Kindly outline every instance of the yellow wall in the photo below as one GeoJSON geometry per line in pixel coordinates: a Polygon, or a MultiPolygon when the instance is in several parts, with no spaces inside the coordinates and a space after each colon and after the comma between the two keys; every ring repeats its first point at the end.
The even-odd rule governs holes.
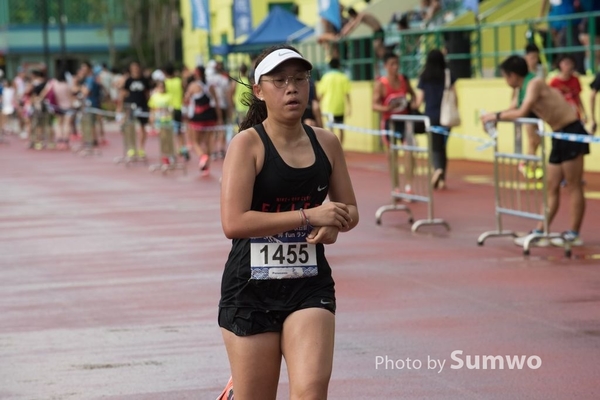
{"type": "Polygon", "coordinates": [[[193,68],[203,61],[205,64],[208,59],[208,37],[206,31],[196,29],[192,31],[191,3],[187,0],[180,1],[180,10],[183,21],[182,37],[183,57],[184,65],[189,68],[193,68]]]}
{"type": "MultiPolygon", "coordinates": [[[[351,101],[351,115],[346,117],[344,123],[351,126],[361,127],[369,129],[379,129],[379,118],[378,114],[371,111],[372,106],[373,84],[367,81],[360,82],[352,82],[351,101]]],[[[349,131],[345,131],[344,136],[344,146],[346,150],[366,152],[374,152],[380,150],[379,137],[362,133],[349,131]]]]}

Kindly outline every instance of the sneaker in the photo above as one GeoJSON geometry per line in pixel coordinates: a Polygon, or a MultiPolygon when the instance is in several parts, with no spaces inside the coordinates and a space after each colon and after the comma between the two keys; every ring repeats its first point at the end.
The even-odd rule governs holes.
{"type": "Polygon", "coordinates": [[[539,180],[543,178],[544,175],[543,170],[541,167],[537,167],[534,172],[534,177],[539,180]]]}
{"type": "Polygon", "coordinates": [[[565,240],[569,242],[572,247],[582,246],[583,242],[579,235],[571,231],[568,231],[563,233],[563,237],[550,239],[552,240],[551,241],[552,245],[559,247],[564,247],[565,243],[565,240]]]}
{"type": "Polygon", "coordinates": [[[161,163],[164,165],[170,165],[170,162],[169,157],[164,156],[164,157],[161,158],[161,163]]]}
{"type": "Polygon", "coordinates": [[[139,149],[137,153],[138,157],[141,158],[146,158],[146,154],[145,150],[141,149],[139,149]]]}
{"type": "Polygon", "coordinates": [[[132,158],[135,157],[136,153],[134,149],[129,149],[127,152],[127,156],[128,158],[132,158]]]}
{"type": "MultiPolygon", "coordinates": [[[[518,246],[523,247],[527,238],[533,233],[537,233],[541,234],[543,232],[535,231],[535,230],[528,233],[528,234],[514,239],[514,244],[518,246]]],[[[544,238],[538,238],[530,242],[531,245],[539,247],[546,247],[550,245],[550,241],[548,239],[544,238]]]]}
{"type": "Polygon", "coordinates": [[[204,170],[208,169],[209,157],[207,154],[203,154],[200,158],[198,166],[200,171],[204,171],[204,170]]]}
{"type": "Polygon", "coordinates": [[[216,400],[234,400],[234,396],[233,385],[232,377],[230,377],[224,389],[221,393],[216,400]]]}

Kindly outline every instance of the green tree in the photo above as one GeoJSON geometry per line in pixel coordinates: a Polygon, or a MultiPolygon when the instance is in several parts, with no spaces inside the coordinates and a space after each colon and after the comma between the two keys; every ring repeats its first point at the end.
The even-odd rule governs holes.
{"type": "Polygon", "coordinates": [[[175,62],[175,43],[181,35],[179,7],[181,0],[142,0],[124,2],[131,38],[131,42],[138,60],[142,65],[147,66],[151,65],[157,67],[169,62],[175,62]]]}

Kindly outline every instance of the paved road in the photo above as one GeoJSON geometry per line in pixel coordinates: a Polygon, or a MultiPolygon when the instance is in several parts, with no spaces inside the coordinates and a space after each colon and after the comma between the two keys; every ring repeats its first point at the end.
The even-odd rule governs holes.
{"type": "MultiPolygon", "coordinates": [[[[216,322],[220,276],[230,245],[221,232],[219,217],[219,163],[215,165],[212,177],[201,179],[192,167],[186,177],[180,171],[165,177],[149,173],[145,166],[116,166],[111,160],[120,153],[119,138],[114,132],[101,156],[82,158],[68,153],[26,150],[17,138],[0,148],[0,399],[214,399],[229,377],[227,359],[216,322]]],[[[481,163],[452,162],[448,190],[436,195],[436,212],[453,227],[449,234],[437,226],[413,235],[402,213],[385,214],[381,227],[373,223],[376,208],[388,202],[389,188],[384,156],[352,154],[347,154],[361,214],[360,225],[326,250],[337,282],[338,309],[335,363],[330,392],[331,399],[600,399],[600,363],[600,200],[590,200],[583,232],[586,247],[575,249],[575,257],[568,261],[557,248],[534,249],[528,259],[506,239],[490,239],[483,248],[476,245],[478,234],[493,228],[493,195],[489,180],[491,166],[481,163]],[[531,364],[521,369],[468,369],[466,363],[479,356],[524,356],[531,364]]],[[[600,191],[600,175],[587,175],[587,191],[600,191]]],[[[509,218],[507,226],[522,231],[530,229],[530,222],[509,218]]],[[[287,400],[287,378],[283,369],[279,397],[287,400]]],[[[567,218],[562,212],[555,225],[557,231],[566,228],[567,218]]],[[[426,215],[424,205],[412,205],[417,218],[426,215]]],[[[151,140],[149,149],[156,147],[156,139],[151,140]]]]}

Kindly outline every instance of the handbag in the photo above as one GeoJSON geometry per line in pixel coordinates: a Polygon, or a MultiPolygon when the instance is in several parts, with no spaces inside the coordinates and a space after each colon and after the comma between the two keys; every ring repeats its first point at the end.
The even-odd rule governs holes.
{"type": "Polygon", "coordinates": [[[440,125],[447,127],[454,127],[460,125],[461,123],[460,115],[458,111],[456,94],[451,88],[450,70],[446,68],[445,73],[445,82],[441,106],[440,119],[440,125]]]}

